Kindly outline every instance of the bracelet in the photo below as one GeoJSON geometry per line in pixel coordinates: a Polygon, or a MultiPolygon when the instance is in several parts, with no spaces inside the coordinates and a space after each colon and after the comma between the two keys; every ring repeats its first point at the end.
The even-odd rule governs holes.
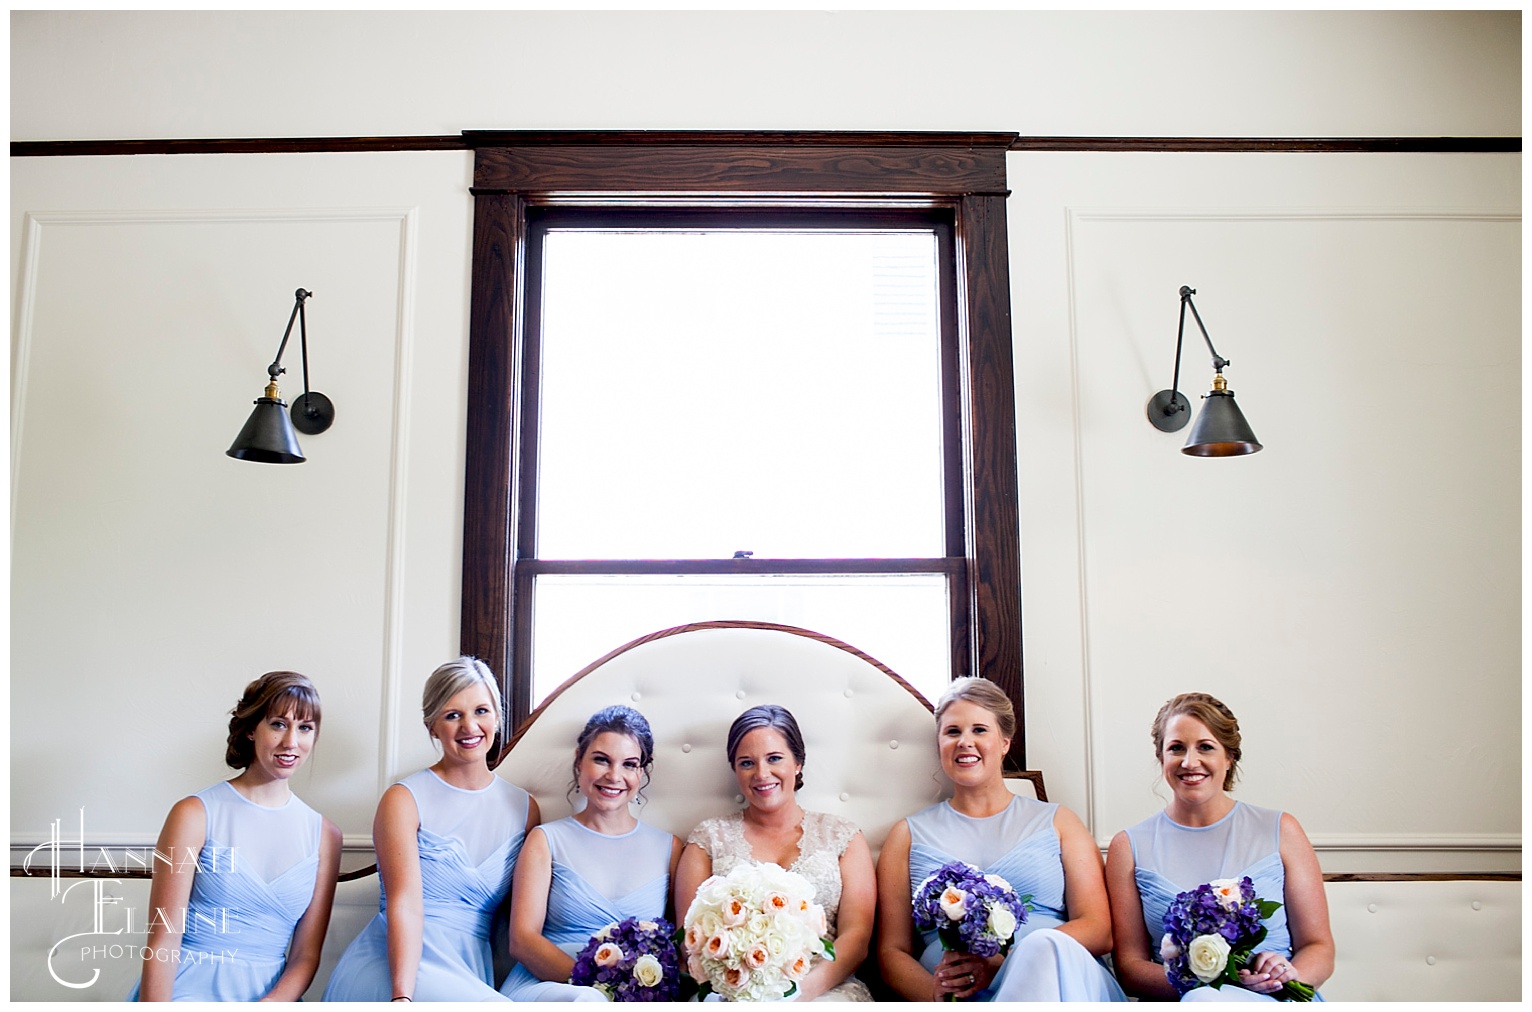
{"type": "Polygon", "coordinates": [[[390,1000],[393,1002],[404,1001],[412,1003],[412,998],[405,995],[397,995],[390,1000]]]}

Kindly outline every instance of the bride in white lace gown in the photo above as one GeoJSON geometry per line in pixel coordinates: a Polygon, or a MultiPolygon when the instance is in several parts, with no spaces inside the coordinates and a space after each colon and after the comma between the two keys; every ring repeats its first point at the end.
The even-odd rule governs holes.
{"type": "Polygon", "coordinates": [[[795,801],[805,757],[801,733],[790,711],[770,704],[749,709],[730,726],[727,753],[748,805],[742,813],[704,821],[691,833],[676,874],[676,912],[683,919],[701,883],[713,874],[726,874],[740,862],[773,863],[803,876],[815,887],[815,900],[823,906],[836,957],[834,961],[817,961],[800,985],[794,1000],[871,1001],[870,991],[852,974],[867,955],[873,925],[876,890],[874,868],[867,842],[853,822],[832,815],[804,811],[795,801]]]}

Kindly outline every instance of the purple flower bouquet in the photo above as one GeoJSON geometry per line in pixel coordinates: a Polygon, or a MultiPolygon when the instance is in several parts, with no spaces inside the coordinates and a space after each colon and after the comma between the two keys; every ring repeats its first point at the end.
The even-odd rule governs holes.
{"type": "MultiPolygon", "coordinates": [[[[1169,981],[1181,995],[1201,985],[1220,988],[1225,984],[1239,985],[1238,971],[1244,967],[1268,933],[1263,921],[1283,905],[1256,897],[1251,878],[1220,879],[1178,894],[1164,915],[1161,954],[1169,981]]],[[[1310,985],[1297,980],[1286,982],[1275,996],[1281,1000],[1312,1001],[1316,990],[1310,985]]]]}
{"type": "Polygon", "coordinates": [[[601,929],[577,954],[569,983],[594,987],[603,992],[610,1001],[678,1001],[680,985],[679,957],[672,924],[662,918],[650,921],[628,918],[601,929]]]}
{"type": "Polygon", "coordinates": [[[1007,952],[1012,944],[1016,930],[1027,918],[1029,896],[1019,896],[1011,885],[1000,876],[984,874],[981,870],[965,862],[955,861],[943,865],[921,882],[913,897],[913,922],[919,932],[935,930],[945,951],[959,951],[986,957],[1007,952]]]}

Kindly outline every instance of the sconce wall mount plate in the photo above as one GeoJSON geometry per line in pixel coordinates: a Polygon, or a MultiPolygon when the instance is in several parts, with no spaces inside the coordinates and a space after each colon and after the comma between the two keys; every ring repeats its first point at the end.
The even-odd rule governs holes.
{"type": "Polygon", "coordinates": [[[1147,411],[1150,422],[1159,430],[1165,432],[1178,431],[1186,426],[1190,419],[1190,403],[1186,396],[1175,390],[1162,390],[1153,395],[1148,402],[1147,411]]]}

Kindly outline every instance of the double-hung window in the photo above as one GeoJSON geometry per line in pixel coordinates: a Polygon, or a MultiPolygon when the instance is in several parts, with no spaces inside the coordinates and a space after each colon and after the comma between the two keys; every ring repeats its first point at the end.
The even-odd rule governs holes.
{"type": "Polygon", "coordinates": [[[1014,431],[1004,227],[1004,135],[588,135],[476,134],[476,227],[470,369],[462,644],[501,673],[513,722],[584,664],[644,633],[697,620],[740,619],[807,627],[864,649],[933,698],[954,675],[986,674],[1021,702],[1014,431]]]}

